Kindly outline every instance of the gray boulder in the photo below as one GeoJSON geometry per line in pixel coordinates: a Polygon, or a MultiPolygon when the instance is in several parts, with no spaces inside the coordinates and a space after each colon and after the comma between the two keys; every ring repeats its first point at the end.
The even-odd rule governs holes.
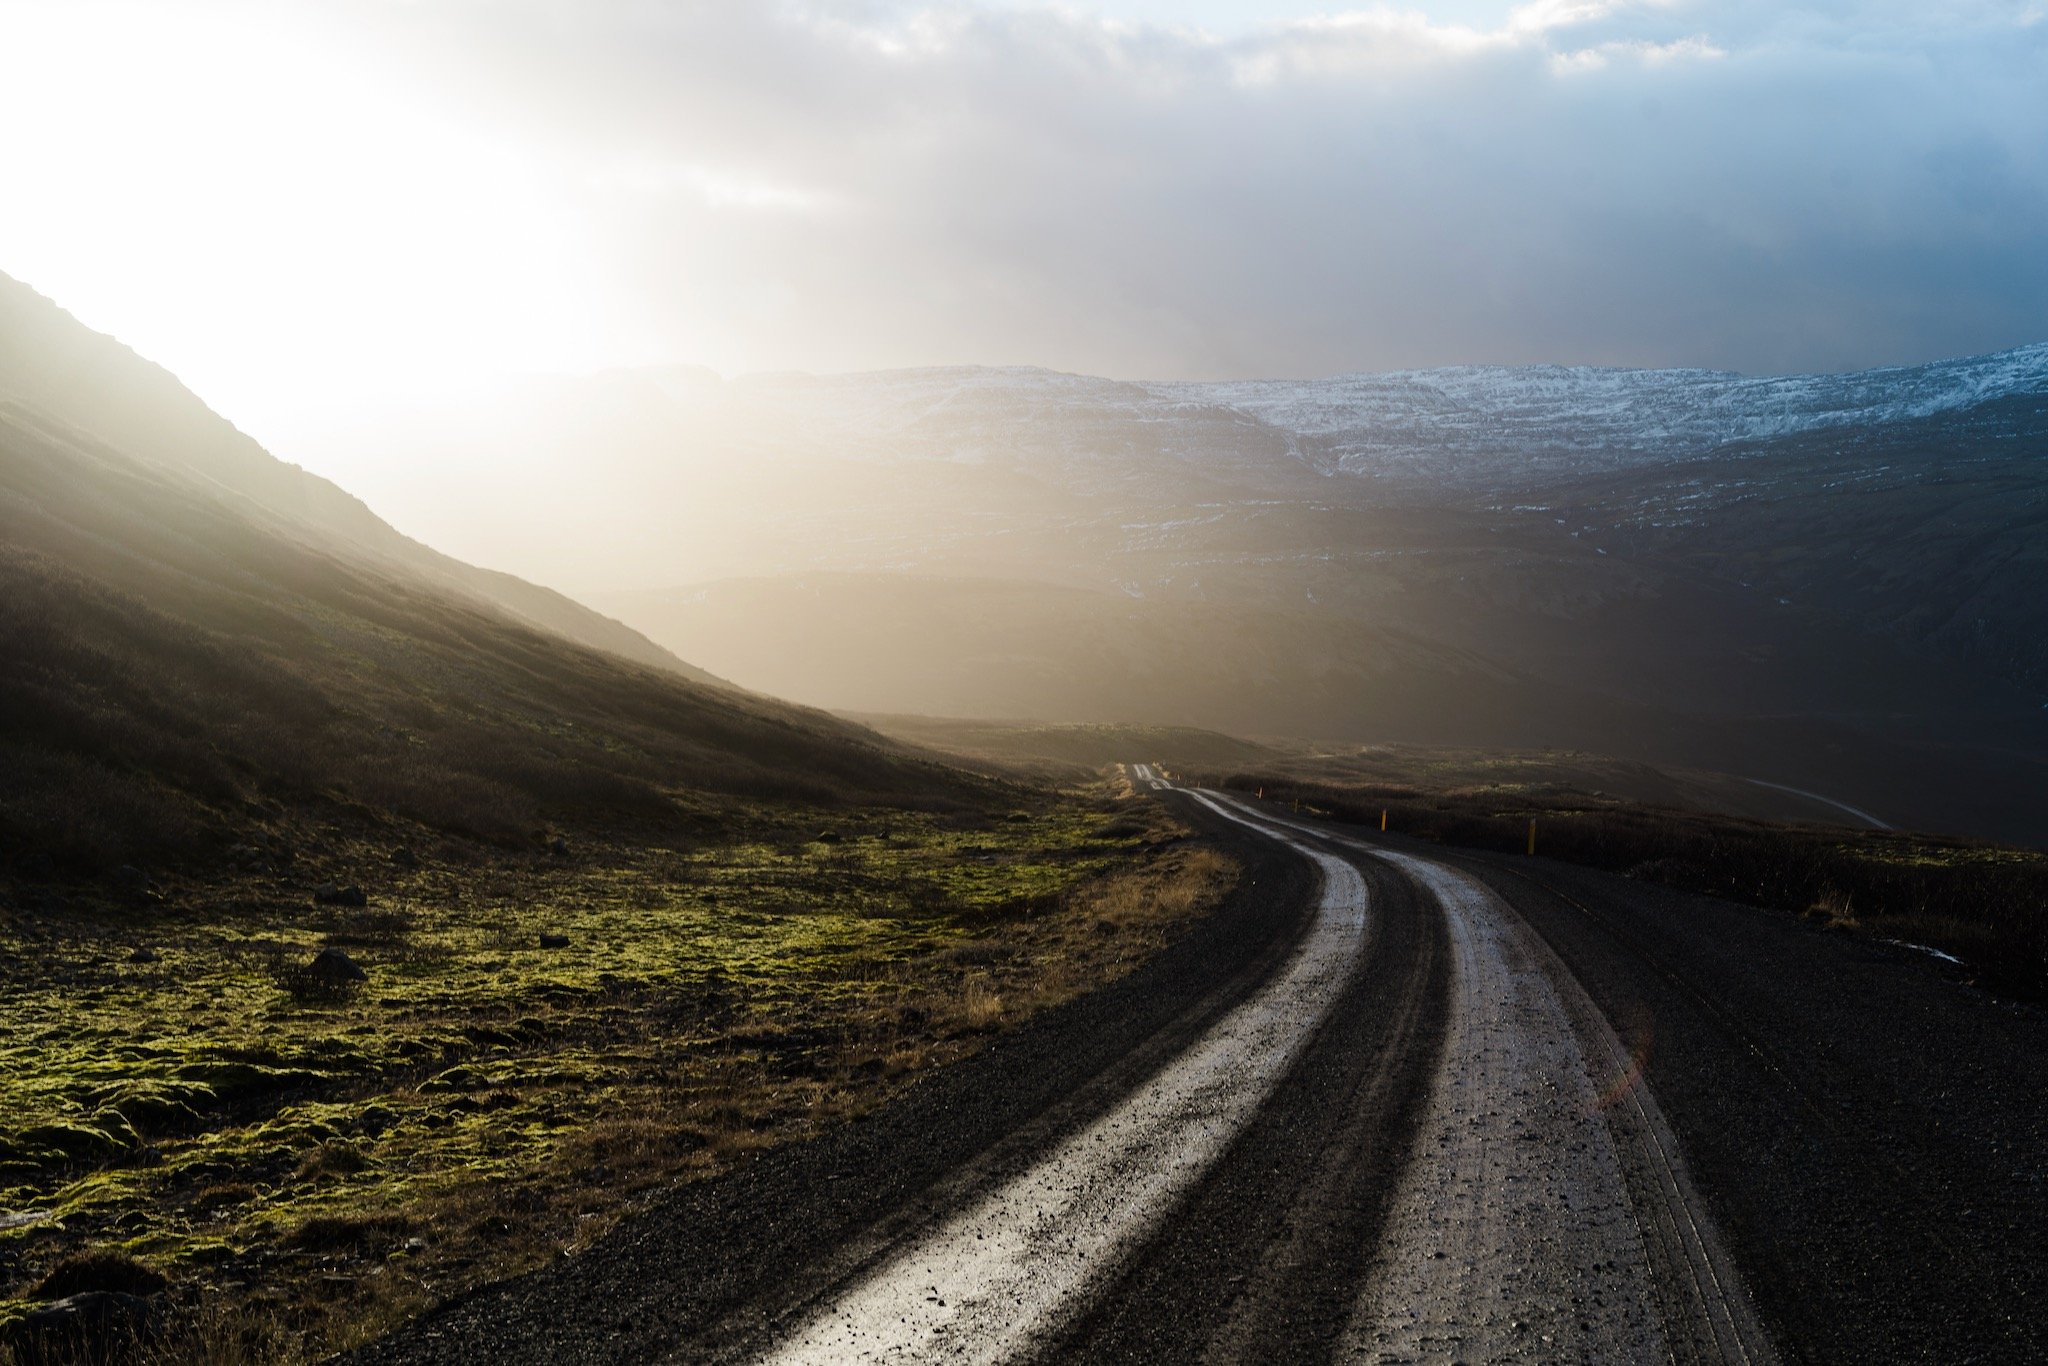
{"type": "Polygon", "coordinates": [[[337,948],[330,947],[322,950],[305,969],[307,976],[318,985],[331,989],[339,989],[367,981],[367,974],[349,955],[337,948]]]}

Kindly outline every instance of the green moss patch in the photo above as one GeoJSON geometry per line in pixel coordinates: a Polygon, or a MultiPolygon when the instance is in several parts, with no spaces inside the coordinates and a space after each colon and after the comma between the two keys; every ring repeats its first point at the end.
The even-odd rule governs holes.
{"type": "MultiPolygon", "coordinates": [[[[275,1303],[298,1340],[333,1344],[336,1331],[534,1262],[590,1237],[645,1188],[717,1168],[736,1153],[861,1112],[923,1069],[970,1051],[988,1031],[1128,967],[1131,946],[1163,942],[1166,931],[1137,916],[1127,945],[1105,944],[1097,888],[1178,854],[1148,825],[1084,800],[975,819],[918,812],[752,811],[725,843],[695,833],[685,848],[641,842],[514,855],[476,850],[398,865],[367,844],[335,839],[321,866],[174,889],[159,912],[13,916],[0,921],[0,1212],[0,1290],[23,1299],[64,1258],[94,1251],[141,1259],[215,1302],[275,1303]],[[319,1000],[289,989],[290,968],[337,947],[364,971],[360,989],[319,1000]],[[315,908],[299,884],[336,878],[365,886],[368,908],[315,908]]],[[[1158,923],[1200,912],[1198,900],[1181,900],[1158,923]]]]}

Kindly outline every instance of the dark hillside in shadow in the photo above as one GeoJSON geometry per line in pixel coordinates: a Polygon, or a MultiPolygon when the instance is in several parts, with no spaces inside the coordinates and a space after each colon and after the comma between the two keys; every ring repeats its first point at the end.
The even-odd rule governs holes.
{"type": "Polygon", "coordinates": [[[494,841],[529,839],[539,830],[634,822],[682,823],[713,819],[718,803],[789,800],[818,805],[877,801],[925,806],[974,801],[968,780],[831,717],[700,684],[561,640],[383,568],[291,539],[292,522],[169,469],[139,461],[14,403],[0,410],[0,845],[17,872],[102,873],[125,864],[193,861],[232,843],[244,825],[309,805],[364,821],[398,820],[494,841]]]}

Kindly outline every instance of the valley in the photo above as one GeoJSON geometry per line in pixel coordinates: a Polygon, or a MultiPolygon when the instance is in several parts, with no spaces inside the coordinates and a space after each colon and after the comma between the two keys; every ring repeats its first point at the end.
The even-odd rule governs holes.
{"type": "MultiPolygon", "coordinates": [[[[1031,372],[939,372],[767,385],[791,458],[738,416],[661,405],[741,402],[725,385],[667,384],[643,437],[727,432],[749,459],[675,466],[660,551],[623,518],[607,552],[745,572],[578,601],[428,550],[331,484],[274,459],[151,365],[0,280],[0,1096],[0,1358],[142,1340],[159,1361],[819,1359],[971,1341],[982,1354],[1119,1360],[1289,1341],[1309,1356],[1423,1349],[1449,1334],[1510,1360],[1525,1329],[1594,1353],[1755,1360],[1868,1349],[1870,1332],[1921,1332],[1911,1238],[1885,1240],[1836,1287],[1825,1216],[1787,1190],[1887,1192],[1855,1138],[1906,1114],[1921,1179],[1982,1154],[1864,1089],[1841,1100],[1850,1154],[1744,1166],[1699,1127],[1768,1121],[1699,1100],[1742,1062],[1762,1006],[1717,1015],[1656,1081],[1590,1138],[1577,1101],[1465,1142],[1464,1111],[1554,1075],[1589,1096],[1639,1047],[1630,1014],[1664,979],[1713,1000],[1760,954],[1788,954],[1787,990],[1877,981],[1956,1034],[1951,1064],[1982,1073],[1975,1039],[2030,1038],[2042,983],[2040,809],[2038,400],[2032,352],[1804,400],[1806,416],[1761,427],[1725,376],[1386,377],[1316,386],[1125,386],[1031,372]],[[1462,1196],[1500,1174],[1565,1191],[1566,1221],[1462,1196]],[[1591,1270],[1529,1291],[1496,1271],[1562,1239],[1591,1270]],[[1545,437],[1596,381],[1630,417],[1577,443],[1545,437]],[[1457,1283],[1391,1271],[1447,1227],[1462,1249],[1457,1283]],[[1759,1201],[1791,1209],[1799,1257],[1774,1260],[1759,1201]],[[1555,905],[1636,927],[1589,947],[1555,905]],[[1549,1318],[1543,1297],[1578,1293],[1613,1312],[1549,1318]],[[1713,925],[1751,947],[1707,956],[1713,925]]],[[[1959,1333],[1984,1352],[2022,1350],[2037,1324],[1995,1320],[1996,1286],[2025,1281],[2007,1224],[1972,1228],[1959,1333]]],[[[1801,1025],[1823,1049],[1871,1033],[1860,995],[1801,1025]]],[[[2022,1153],[2040,1140],[1990,1086],[1981,1122],[2022,1153]]],[[[1959,1198],[2025,1212],[1995,1163],[1959,1198]]]]}
{"type": "Polygon", "coordinates": [[[1892,822],[2038,844],[2048,729],[2038,579],[2047,511],[2039,473],[2048,428],[2048,352],[2023,350],[1902,370],[1766,381],[1706,372],[1469,368],[1295,383],[1139,384],[1028,370],[946,369],[819,377],[627,372],[539,386],[353,433],[441,467],[480,443],[535,467],[575,455],[601,492],[579,509],[509,500],[504,517],[544,517],[608,549],[571,567],[522,548],[531,571],[569,574],[593,602],[724,678],[834,710],[1087,723],[1151,722],[1317,741],[1595,749],[1641,761],[1728,771],[1833,795],[1892,822]]]}
{"type": "Polygon", "coordinates": [[[776,3],[0,0],[0,1366],[1999,1366],[2048,1354],[2048,3],[1711,5],[1655,0],[780,0],[776,3]]]}

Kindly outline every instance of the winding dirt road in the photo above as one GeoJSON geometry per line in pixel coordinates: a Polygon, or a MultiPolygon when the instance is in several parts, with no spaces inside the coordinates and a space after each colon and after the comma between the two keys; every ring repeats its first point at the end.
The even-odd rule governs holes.
{"type": "MultiPolygon", "coordinates": [[[[1386,940],[1368,936],[1364,863],[1383,860],[1382,882],[1406,881],[1412,893],[1378,915],[1423,913],[1441,922],[1451,948],[1405,984],[1410,992],[1445,997],[1428,1091],[1403,1173],[1383,1208],[1377,1252],[1355,1284],[1326,1287],[1342,1303],[1343,1329],[1327,1347],[1341,1360],[1774,1360],[1754,1309],[1680,1163],[1625,1051],[1590,1011],[1569,1012],[1563,1001],[1579,990],[1501,900],[1468,876],[1408,854],[1376,854],[1216,794],[1192,794],[1206,807],[1292,848],[1317,865],[1322,884],[1315,923],[1277,976],[1113,1109],[956,1214],[848,1275],[844,1286],[794,1314],[792,1329],[757,1358],[772,1363],[1023,1360],[1057,1346],[1062,1356],[1124,1354],[1068,1325],[1132,1319],[1147,1350],[1160,1344],[1144,1321],[1181,1314],[1170,1286],[1146,1288],[1119,1274],[1138,1247],[1177,1240],[1172,1209],[1242,1136],[1353,981],[1373,981],[1386,940]],[[1653,1209],[1638,1209],[1622,1170],[1621,1147],[1660,1171],[1653,1209]]],[[[1198,1353],[1230,1359],[1266,1356],[1277,1325],[1266,1299],[1287,1277],[1269,1274],[1249,1295],[1224,1282],[1231,1309],[1198,1353]]],[[[1319,1203],[1350,1174],[1335,1169],[1302,1186],[1296,1204],[1319,1203]]],[[[1350,1124],[1370,1126],[1387,1112],[1355,1095],[1350,1124]]],[[[1136,777],[1154,791],[1167,786],[1153,768],[1138,765],[1136,777]]]]}
{"type": "Polygon", "coordinates": [[[1929,965],[1748,911],[1554,866],[1481,859],[1307,821],[1226,794],[1182,791],[1142,764],[1131,775],[1236,853],[1250,874],[1223,912],[1134,977],[1053,1013],[868,1120],[680,1193],[583,1255],[452,1306],[362,1356],[367,1360],[848,1362],[1001,1361],[1724,1362],[2023,1359],[2048,1342],[2048,1280],[2033,1252],[2044,1200],[2039,1095],[2048,1025],[2039,1011],[1989,1001],[1929,965]],[[1874,1025],[1912,1018],[1929,1032],[1902,1042],[1874,1025]],[[1974,1077],[1966,1096],[1935,1089],[1941,1075],[1974,1077]]]}

